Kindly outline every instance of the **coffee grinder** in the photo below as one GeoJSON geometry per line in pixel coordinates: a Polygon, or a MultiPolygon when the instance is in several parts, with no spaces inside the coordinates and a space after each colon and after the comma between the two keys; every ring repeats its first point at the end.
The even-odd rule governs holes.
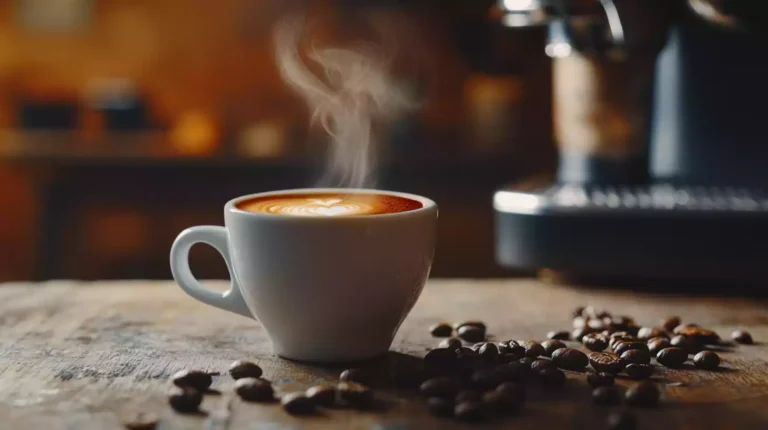
{"type": "Polygon", "coordinates": [[[554,134],[558,145],[559,164],[556,176],[508,186],[495,192],[493,203],[496,216],[496,259],[502,266],[519,269],[550,270],[577,277],[748,280],[764,279],[768,273],[768,169],[768,147],[763,124],[768,116],[768,86],[764,82],[768,68],[762,54],[768,44],[768,2],[747,0],[542,0],[516,1],[502,0],[495,6],[500,25],[531,22],[548,27],[547,55],[552,58],[554,134]]]}

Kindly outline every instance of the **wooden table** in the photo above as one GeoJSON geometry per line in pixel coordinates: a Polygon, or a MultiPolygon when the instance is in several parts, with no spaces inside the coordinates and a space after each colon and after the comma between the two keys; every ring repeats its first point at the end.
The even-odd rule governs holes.
{"type": "MultiPolygon", "coordinates": [[[[450,429],[470,426],[428,416],[422,404],[402,392],[378,391],[389,407],[379,412],[332,411],[317,417],[300,419],[287,416],[278,405],[244,404],[232,394],[232,381],[228,374],[215,378],[214,387],[223,394],[207,396],[203,404],[208,416],[180,416],[169,410],[164,397],[170,375],[185,367],[224,372],[236,358],[258,361],[280,392],[297,390],[320,381],[336,381],[339,369],[313,367],[284,360],[271,355],[267,336],[254,321],[202,305],[168,282],[138,282],[96,283],[56,282],[43,284],[11,284],[0,286],[0,429],[121,429],[121,418],[137,411],[149,411],[161,417],[159,429],[450,429]]],[[[768,429],[768,302],[748,299],[665,296],[606,289],[590,289],[551,285],[532,280],[477,281],[471,280],[442,281],[432,280],[391,346],[394,352],[419,356],[436,343],[426,329],[432,322],[481,319],[489,323],[489,331],[498,339],[543,339],[547,331],[570,326],[570,313],[576,305],[589,304],[637,317],[639,323],[653,324],[671,314],[715,329],[726,337],[736,327],[750,330],[758,344],[723,353],[723,370],[714,372],[691,369],[664,372],[659,378],[665,393],[661,406],[637,411],[640,429],[768,429]]],[[[484,428],[549,429],[603,428],[608,409],[592,405],[582,373],[569,373],[565,389],[554,394],[532,392],[521,416],[484,424],[484,428]]]]}

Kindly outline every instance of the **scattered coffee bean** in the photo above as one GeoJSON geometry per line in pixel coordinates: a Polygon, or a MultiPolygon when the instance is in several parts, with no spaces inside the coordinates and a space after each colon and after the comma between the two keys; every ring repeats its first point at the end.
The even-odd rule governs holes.
{"type": "Polygon", "coordinates": [[[521,358],[525,356],[525,347],[516,341],[511,340],[506,343],[507,344],[508,352],[509,354],[513,354],[521,358]]]}
{"type": "Polygon", "coordinates": [[[439,377],[437,378],[430,379],[420,384],[420,392],[425,397],[439,397],[449,399],[453,399],[459,391],[459,384],[453,377],[439,377]]]}
{"type": "Polygon", "coordinates": [[[432,366],[447,366],[451,365],[455,363],[457,358],[457,352],[453,350],[445,348],[436,348],[431,350],[425,355],[424,360],[425,365],[432,366]]]}
{"type": "Polygon", "coordinates": [[[636,326],[634,319],[628,316],[616,316],[611,318],[610,327],[615,331],[625,331],[631,327],[636,326]]]}
{"type": "Polygon", "coordinates": [[[544,386],[553,387],[561,387],[564,385],[566,378],[565,373],[558,369],[546,368],[538,372],[538,376],[540,381],[544,386]]]}
{"type": "Polygon", "coordinates": [[[584,306],[579,306],[573,310],[572,314],[572,318],[574,318],[582,316],[584,312],[585,308],[584,306]]]}
{"type": "Polygon", "coordinates": [[[551,360],[547,359],[537,359],[531,363],[530,368],[535,372],[541,371],[545,368],[554,368],[556,367],[551,360]]]}
{"type": "Polygon", "coordinates": [[[753,339],[750,333],[746,331],[742,330],[737,330],[732,332],[731,336],[734,341],[740,344],[753,344],[753,339]]]}
{"type": "Polygon", "coordinates": [[[427,400],[427,406],[430,413],[436,416],[444,417],[448,417],[453,416],[455,407],[453,402],[442,398],[436,397],[432,397],[427,400]]]}
{"type": "Polygon", "coordinates": [[[592,332],[591,331],[591,330],[583,328],[578,328],[574,330],[573,330],[571,334],[571,338],[575,341],[582,342],[582,338],[586,335],[592,332]]]}
{"type": "Polygon", "coordinates": [[[433,337],[441,337],[439,338],[450,337],[453,333],[453,328],[450,324],[446,323],[438,323],[430,326],[430,332],[433,337]]]}
{"type": "Polygon", "coordinates": [[[663,330],[659,328],[653,327],[643,327],[638,330],[637,338],[644,341],[647,341],[652,338],[659,337],[668,337],[668,334],[663,330]]]}
{"type": "Polygon", "coordinates": [[[315,409],[315,404],[307,397],[302,393],[290,393],[285,395],[281,399],[281,405],[286,412],[292,415],[309,415],[314,413],[315,409]]]}
{"type": "Polygon", "coordinates": [[[645,407],[657,405],[660,397],[660,392],[656,384],[649,381],[643,381],[632,386],[625,392],[625,398],[628,404],[635,406],[643,406],[645,407]]]}
{"type": "Polygon", "coordinates": [[[675,316],[671,316],[662,320],[661,325],[664,330],[671,333],[675,330],[675,328],[681,325],[681,321],[680,317],[675,316]]]}
{"type": "Polygon", "coordinates": [[[646,379],[650,377],[654,372],[654,366],[650,364],[641,364],[631,363],[626,366],[624,370],[629,377],[635,379],[646,379]]]}
{"type": "Polygon", "coordinates": [[[463,325],[459,327],[457,333],[459,338],[467,342],[480,342],[485,340],[486,334],[485,329],[479,327],[474,325],[463,325]]]}
{"type": "MultiPolygon", "coordinates": [[[[354,368],[345,370],[340,374],[339,379],[343,381],[350,381],[359,383],[364,384],[370,384],[372,377],[371,373],[365,369],[357,368],[354,368]]],[[[453,351],[445,350],[443,351],[448,351],[451,355],[452,361],[455,361],[455,354],[453,351]]]]}
{"type": "Polygon", "coordinates": [[[667,347],[671,346],[669,339],[661,337],[657,337],[649,340],[648,343],[649,351],[652,356],[656,356],[659,351],[667,347]]]}
{"type": "Polygon", "coordinates": [[[487,327],[485,323],[481,321],[473,320],[475,321],[467,321],[456,323],[453,326],[454,329],[458,331],[458,329],[464,326],[471,326],[479,328],[485,332],[487,329],[487,327]]]}
{"type": "Polygon", "coordinates": [[[531,364],[537,359],[529,357],[524,357],[519,360],[519,363],[523,364],[526,367],[530,369],[531,364]]]}
{"type": "Polygon", "coordinates": [[[511,362],[509,363],[500,365],[495,368],[495,371],[502,381],[521,381],[529,375],[531,374],[531,370],[530,366],[519,362],[511,362]]]}
{"type": "Polygon", "coordinates": [[[348,381],[350,382],[341,382],[336,386],[339,399],[351,407],[362,409],[368,408],[373,403],[374,397],[374,392],[364,385],[359,383],[348,381]]]}
{"type": "Polygon", "coordinates": [[[694,365],[698,368],[709,370],[717,369],[720,364],[720,357],[716,353],[709,351],[702,351],[695,355],[693,359],[694,365]]]}
{"type": "Polygon", "coordinates": [[[614,346],[613,352],[620,356],[626,351],[636,349],[640,350],[649,351],[648,346],[645,342],[637,341],[635,342],[619,342],[614,346]]]}
{"type": "Polygon", "coordinates": [[[450,349],[448,350],[456,351],[462,347],[462,343],[460,339],[453,337],[448,337],[450,338],[443,339],[438,345],[439,348],[450,349]]]}
{"type": "Polygon", "coordinates": [[[552,353],[552,361],[555,366],[559,368],[571,370],[581,370],[589,364],[589,358],[582,352],[572,348],[560,348],[552,353]]]}
{"type": "Polygon", "coordinates": [[[639,332],[640,326],[634,325],[630,325],[624,330],[626,331],[632,336],[638,337],[637,336],[639,332]]]}
{"type": "Polygon", "coordinates": [[[232,362],[229,369],[229,373],[233,379],[237,380],[243,378],[258,378],[262,376],[263,372],[261,368],[256,364],[252,362],[248,361],[239,361],[232,362]]]}
{"type": "Polygon", "coordinates": [[[589,318],[589,317],[582,316],[578,316],[573,318],[572,323],[572,327],[575,329],[582,329],[587,327],[587,322],[589,318]]]}
{"type": "Polygon", "coordinates": [[[607,420],[608,428],[610,430],[635,430],[637,426],[637,421],[635,415],[628,411],[624,410],[622,411],[617,411],[610,414],[607,420]]]}
{"type": "Polygon", "coordinates": [[[607,346],[608,342],[601,334],[588,334],[582,337],[582,342],[589,350],[597,352],[603,351],[607,346]]]}
{"type": "Polygon", "coordinates": [[[516,415],[520,410],[522,405],[518,398],[506,394],[505,392],[496,390],[484,394],[483,398],[483,402],[489,411],[501,415],[516,415]]]}
{"type": "Polygon", "coordinates": [[[614,349],[619,342],[635,342],[639,340],[627,332],[622,331],[620,332],[615,332],[610,335],[609,340],[609,348],[614,349]]]}
{"type": "Polygon", "coordinates": [[[716,332],[701,327],[695,326],[689,326],[678,329],[675,330],[675,334],[692,338],[702,345],[707,345],[718,344],[720,337],[716,332]]]}
{"type": "Polygon", "coordinates": [[[599,405],[608,406],[617,405],[621,403],[622,398],[622,394],[618,387],[614,385],[610,385],[606,386],[600,386],[596,388],[592,391],[592,396],[594,403],[599,405]]]}
{"type": "Polygon", "coordinates": [[[537,342],[533,341],[524,341],[525,355],[527,357],[536,358],[543,355],[545,351],[543,346],[537,342]]]}
{"type": "MultiPolygon", "coordinates": [[[[594,332],[598,332],[604,330],[608,326],[604,320],[596,318],[592,318],[587,320],[587,328],[594,332]]],[[[610,320],[608,320],[608,324],[610,324],[610,320]]]]}
{"type": "Polygon", "coordinates": [[[173,384],[179,387],[183,388],[190,387],[202,392],[207,390],[212,383],[212,379],[211,375],[205,372],[197,370],[182,370],[175,373],[172,377],[173,384]]]}
{"type": "Polygon", "coordinates": [[[571,334],[567,331],[549,331],[547,335],[548,340],[549,339],[556,340],[569,340],[571,334]]]}
{"type": "Polygon", "coordinates": [[[463,402],[458,404],[457,404],[454,410],[454,415],[458,420],[470,422],[475,422],[483,420],[486,418],[486,406],[481,402],[463,402]]]}
{"type": "Polygon", "coordinates": [[[626,364],[634,363],[635,364],[649,364],[651,358],[650,353],[646,350],[636,349],[632,349],[624,352],[620,357],[626,364]]]}
{"type": "Polygon", "coordinates": [[[485,359],[491,361],[495,360],[499,354],[499,350],[497,345],[493,343],[486,343],[481,346],[478,350],[479,355],[485,359]]]}
{"type": "Polygon", "coordinates": [[[591,373],[587,375],[587,381],[590,386],[594,388],[604,386],[610,386],[615,384],[615,379],[612,374],[604,373],[591,373]]]}
{"type": "Polygon", "coordinates": [[[503,354],[509,354],[511,353],[511,349],[508,344],[509,343],[503,342],[496,342],[495,345],[496,345],[500,355],[503,354]]]}
{"type": "Polygon", "coordinates": [[[523,384],[515,382],[506,382],[499,385],[496,389],[496,391],[501,392],[518,400],[518,402],[523,402],[525,399],[525,387],[523,384]]]}
{"type": "Polygon", "coordinates": [[[541,345],[544,349],[544,355],[550,358],[554,351],[558,349],[568,347],[565,343],[559,340],[553,339],[549,339],[542,342],[541,345]]]}
{"type": "Polygon", "coordinates": [[[168,401],[171,407],[176,411],[180,413],[192,413],[197,412],[200,405],[202,403],[203,397],[202,393],[198,390],[190,387],[173,387],[168,393],[168,401]]]}
{"type": "Polygon", "coordinates": [[[670,346],[678,347],[684,350],[689,354],[695,354],[703,349],[703,345],[698,341],[694,338],[686,336],[680,335],[674,335],[670,340],[670,346]]]}
{"type": "Polygon", "coordinates": [[[618,374],[624,367],[624,363],[619,356],[613,353],[605,352],[592,352],[588,354],[588,359],[591,366],[598,372],[612,374],[618,374]]]}
{"type": "Polygon", "coordinates": [[[238,379],[235,384],[235,391],[241,399],[251,402],[270,402],[274,400],[274,391],[271,383],[263,379],[257,378],[247,377],[238,379]]]}
{"type": "Polygon", "coordinates": [[[336,397],[336,388],[328,385],[317,385],[306,390],[305,395],[309,399],[317,406],[326,407],[330,407],[334,405],[336,397]]]}
{"type": "Polygon", "coordinates": [[[157,416],[150,413],[140,412],[123,422],[123,426],[128,430],[153,430],[157,427],[158,420],[157,416]]]}
{"type": "Polygon", "coordinates": [[[656,357],[657,362],[669,368],[678,368],[682,367],[683,363],[687,360],[688,356],[687,352],[681,348],[677,347],[670,347],[660,350],[656,357]]]}
{"type": "Polygon", "coordinates": [[[474,386],[479,389],[484,390],[494,389],[503,382],[502,375],[494,369],[482,369],[474,372],[471,376],[471,381],[474,386]]]}
{"type": "Polygon", "coordinates": [[[455,397],[455,403],[459,403],[471,401],[478,401],[482,400],[483,394],[481,391],[473,390],[461,390],[455,397]]]}
{"type": "Polygon", "coordinates": [[[502,354],[497,357],[497,362],[501,364],[505,364],[509,363],[516,362],[521,358],[514,354],[502,354]]]}

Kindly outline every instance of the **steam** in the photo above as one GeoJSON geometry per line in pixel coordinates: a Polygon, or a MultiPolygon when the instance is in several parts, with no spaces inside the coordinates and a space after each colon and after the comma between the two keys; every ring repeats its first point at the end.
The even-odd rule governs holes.
{"type": "Polygon", "coordinates": [[[371,188],[375,186],[376,161],[376,142],[374,136],[374,127],[377,123],[389,121],[416,106],[404,86],[393,78],[391,71],[395,46],[387,31],[393,30],[379,24],[378,29],[383,38],[382,46],[368,42],[357,42],[348,47],[340,48],[320,48],[313,46],[306,55],[323,73],[315,75],[302,59],[299,51],[304,25],[301,18],[292,18],[280,22],[276,28],[275,41],[278,64],[285,82],[303,98],[312,112],[312,124],[319,123],[331,138],[327,167],[319,185],[336,187],[371,188]]]}

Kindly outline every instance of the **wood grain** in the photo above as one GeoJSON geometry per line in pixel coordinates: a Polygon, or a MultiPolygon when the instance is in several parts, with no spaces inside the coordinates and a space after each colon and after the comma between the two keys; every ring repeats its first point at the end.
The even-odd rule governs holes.
{"type": "MultiPolygon", "coordinates": [[[[250,359],[259,363],[280,392],[296,391],[316,382],[335,381],[340,369],[316,367],[284,360],[271,355],[268,338],[257,322],[206,306],[191,299],[169,282],[78,283],[61,281],[42,284],[7,284],[0,287],[0,429],[120,429],[122,418],[138,411],[149,411],[161,417],[159,429],[378,429],[385,430],[466,428],[462,424],[429,416],[421,403],[401,391],[379,390],[385,408],[377,412],[331,411],[318,417],[298,419],[288,416],[276,405],[247,405],[232,395],[232,381],[225,371],[235,359],[250,359]],[[223,394],[206,396],[203,406],[208,416],[180,416],[168,409],[163,396],[172,373],[187,367],[226,373],[214,379],[214,387],[223,394]]],[[[735,347],[721,354],[724,369],[713,373],[690,368],[658,374],[657,380],[666,388],[662,406],[638,411],[640,429],[755,429],[768,427],[768,302],[749,299],[675,296],[606,289],[595,290],[551,285],[532,280],[450,281],[432,280],[396,337],[390,356],[380,362],[394,363],[408,358],[403,355],[422,356],[435,343],[426,329],[433,322],[478,319],[488,322],[490,334],[499,339],[543,339],[547,331],[570,326],[570,311],[578,305],[590,304],[621,314],[634,315],[640,324],[655,325],[663,317],[673,315],[710,327],[726,337],[735,327],[750,330],[758,345],[735,347]]],[[[483,428],[556,429],[605,428],[604,421],[609,409],[591,405],[583,374],[571,373],[565,389],[556,393],[539,392],[534,386],[521,416],[490,423],[483,428]]]]}

